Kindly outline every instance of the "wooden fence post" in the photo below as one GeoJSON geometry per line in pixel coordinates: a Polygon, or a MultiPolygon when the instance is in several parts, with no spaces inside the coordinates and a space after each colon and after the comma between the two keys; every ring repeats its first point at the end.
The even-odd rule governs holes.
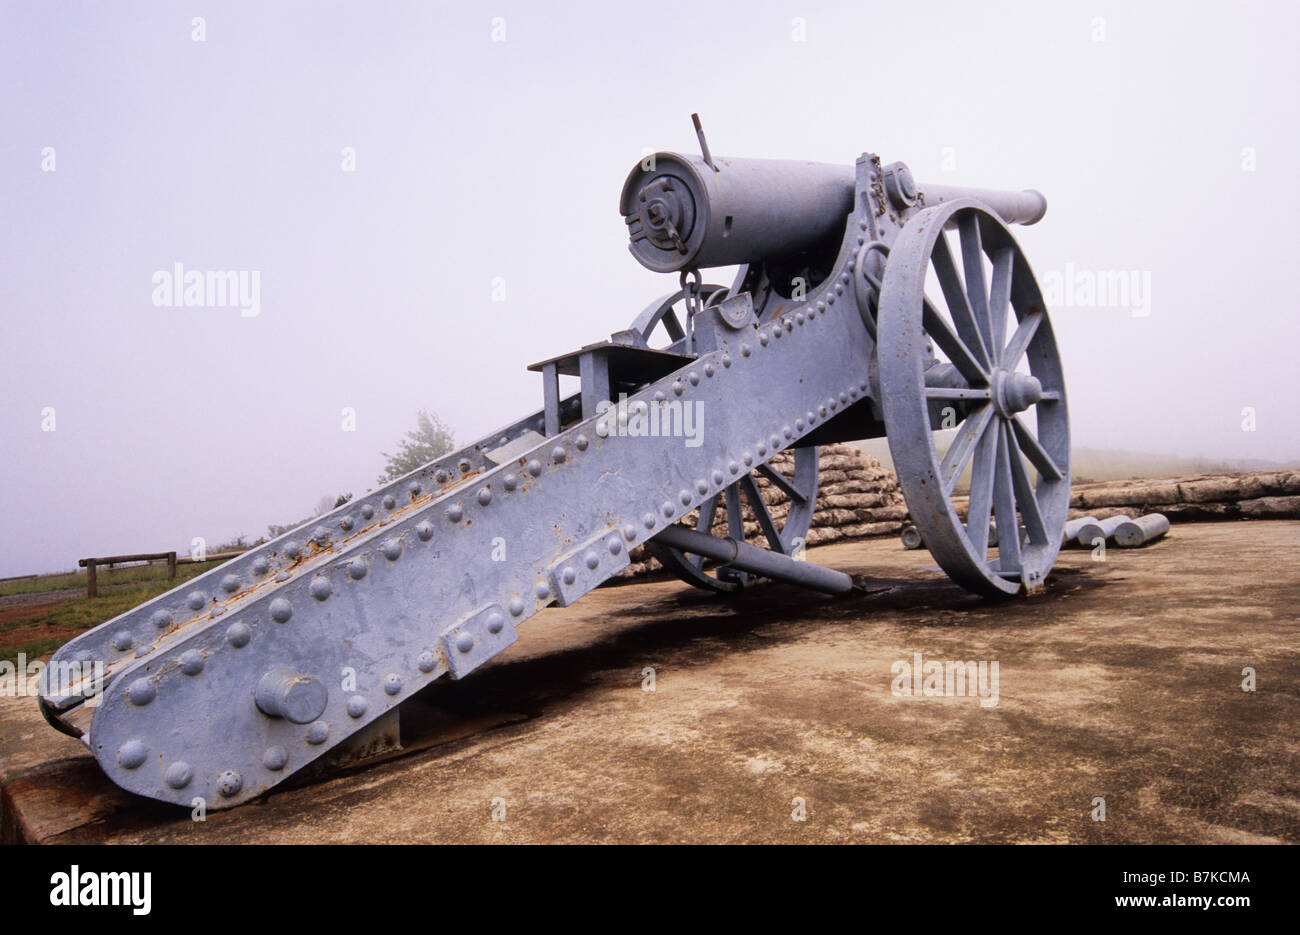
{"type": "Polygon", "coordinates": [[[93,558],[86,561],[87,577],[87,592],[88,598],[95,598],[97,593],[96,563],[93,558]]]}
{"type": "Polygon", "coordinates": [[[172,551],[167,553],[168,567],[168,576],[169,580],[175,580],[177,569],[177,553],[172,551]]]}

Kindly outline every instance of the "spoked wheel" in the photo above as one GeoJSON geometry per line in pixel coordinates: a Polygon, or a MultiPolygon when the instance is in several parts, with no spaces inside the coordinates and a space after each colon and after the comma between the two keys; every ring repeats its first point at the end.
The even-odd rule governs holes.
{"type": "MultiPolygon", "coordinates": [[[[818,456],[816,447],[793,449],[793,476],[788,475],[771,464],[763,464],[702,504],[695,525],[697,531],[712,534],[720,505],[725,511],[726,537],[745,542],[745,520],[743,504],[747,504],[768,549],[792,556],[804,546],[814,513],[818,487],[818,456]],[[759,476],[787,495],[787,511],[783,520],[777,520],[761,495],[759,476]]],[[[753,575],[725,565],[706,567],[704,557],[665,546],[651,539],[646,544],[647,549],[669,570],[687,582],[703,589],[725,593],[739,591],[753,580],[753,575]]]]}
{"type": "Polygon", "coordinates": [[[974,201],[946,202],[916,213],[893,243],[880,289],[877,356],[889,446],[911,517],[937,563],[964,588],[991,597],[1039,590],[1058,553],[1068,508],[1070,475],[1068,417],[1061,362],[1040,289],[1022,253],[1002,221],[974,201]],[[968,522],[963,523],[954,504],[954,491],[969,466],[968,522]],[[942,458],[937,451],[934,432],[957,428],[942,458]],[[956,226],[961,254],[955,257],[943,228],[956,226]],[[990,518],[996,520],[997,549],[989,544],[990,518]]]}
{"type": "MultiPolygon", "coordinates": [[[[638,343],[643,346],[666,350],[682,342],[685,336],[685,290],[679,290],[647,306],[636,318],[629,330],[638,343]],[[660,343],[659,330],[666,336],[666,343],[660,343]]],[[[701,301],[707,306],[726,295],[727,287],[715,284],[702,284],[700,288],[701,301]]]]}
{"type": "MultiPolygon", "coordinates": [[[[695,527],[699,531],[711,534],[720,509],[724,510],[727,537],[745,541],[744,503],[748,503],[752,520],[757,522],[768,548],[786,554],[793,554],[803,546],[814,513],[818,484],[818,457],[816,448],[793,449],[793,476],[788,476],[770,464],[760,466],[701,505],[695,527]],[[788,509],[783,521],[777,520],[761,496],[758,477],[764,477],[788,496],[788,509]]],[[[725,566],[706,566],[703,557],[659,544],[652,540],[646,543],[648,550],[669,570],[687,582],[703,589],[725,593],[738,591],[753,580],[753,575],[725,566]]],[[[630,329],[634,337],[646,346],[657,346],[657,330],[664,332],[668,342],[662,349],[673,347],[684,340],[685,331],[676,307],[684,300],[684,292],[680,290],[648,306],[636,319],[630,329]]],[[[705,283],[699,290],[705,307],[726,295],[727,287],[705,283]]]]}

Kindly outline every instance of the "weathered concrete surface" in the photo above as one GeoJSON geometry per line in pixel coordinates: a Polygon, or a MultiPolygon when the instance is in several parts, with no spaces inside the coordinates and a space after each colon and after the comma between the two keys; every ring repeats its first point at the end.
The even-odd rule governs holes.
{"type": "Polygon", "coordinates": [[[700,597],[675,581],[601,589],[570,609],[548,611],[528,624],[511,652],[462,683],[439,683],[419,698],[407,734],[421,750],[367,768],[278,792],[247,806],[193,823],[187,813],[134,800],[100,777],[77,743],[46,728],[30,699],[4,699],[0,711],[7,835],[47,841],[186,842],[1062,842],[1251,842],[1300,840],[1300,522],[1272,521],[1177,526],[1160,542],[1094,562],[1090,552],[1064,552],[1045,597],[995,605],[968,596],[939,573],[925,552],[905,552],[893,538],[829,546],[809,552],[813,560],[877,579],[876,593],[829,601],[773,585],[732,605],[700,597]],[[930,659],[999,662],[999,703],[984,708],[973,698],[900,698],[891,694],[891,666],[919,652],[930,659]],[[1256,693],[1240,688],[1246,665],[1258,671],[1256,693]],[[1106,822],[1090,820],[1096,796],[1106,799],[1106,822]],[[656,692],[642,691],[643,670],[656,670],[656,692]],[[806,822],[791,820],[796,796],[806,802],[806,822]],[[504,807],[504,821],[492,821],[493,801],[504,807]]]}

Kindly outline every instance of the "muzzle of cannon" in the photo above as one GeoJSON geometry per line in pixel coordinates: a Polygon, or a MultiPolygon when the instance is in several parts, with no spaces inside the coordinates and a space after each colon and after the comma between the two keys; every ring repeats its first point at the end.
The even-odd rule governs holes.
{"type": "Polygon", "coordinates": [[[993,600],[1041,591],[1061,547],[1070,491],[1069,427],[1062,367],[1042,293],[1007,224],[1036,222],[1046,209],[1041,195],[917,185],[905,166],[865,153],[851,166],[712,157],[701,132],[701,157],[659,153],[636,165],[619,204],[636,259],[653,270],[679,273],[674,287],[609,338],[530,365],[541,377],[540,409],[78,636],[57,651],[41,675],[40,708],[55,728],[82,738],[109,778],[131,792],[183,806],[229,807],[250,800],[322,758],[344,754],[390,723],[407,699],[444,675],[459,680],[517,641],[519,628],[551,606],[567,606],[629,567],[631,552],[643,546],[670,571],[696,587],[724,596],[769,580],[805,589],[810,599],[853,599],[854,578],[806,561],[803,550],[817,509],[819,444],[885,436],[918,539],[955,583],[993,600]],[[738,266],[731,284],[705,283],[701,269],[738,266]],[[578,377],[579,393],[561,395],[559,377],[578,377]]]}

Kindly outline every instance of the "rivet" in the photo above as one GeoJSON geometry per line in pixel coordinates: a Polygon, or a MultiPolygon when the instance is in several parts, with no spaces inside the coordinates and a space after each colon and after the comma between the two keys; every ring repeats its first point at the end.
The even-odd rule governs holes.
{"type": "Polygon", "coordinates": [[[207,602],[206,595],[198,591],[192,591],[187,597],[186,603],[189,608],[196,611],[201,609],[207,602]]]}
{"type": "Polygon", "coordinates": [[[724,483],[725,477],[722,471],[715,469],[712,474],[712,481],[715,486],[719,486],[724,483]]]}
{"type": "Polygon", "coordinates": [[[761,345],[766,346],[769,340],[768,335],[766,331],[760,330],[759,333],[759,340],[761,345]]]}
{"type": "Polygon", "coordinates": [[[746,467],[752,466],[754,459],[752,455],[747,452],[742,456],[742,461],[746,467]]]}
{"type": "Polygon", "coordinates": [[[487,624],[487,628],[490,633],[495,634],[500,633],[504,626],[504,617],[498,613],[494,613],[489,616],[487,624]]]}
{"type": "Polygon", "coordinates": [[[253,560],[251,567],[254,574],[260,576],[266,574],[270,568],[269,560],[263,556],[259,556],[253,560]]]}
{"type": "Polygon", "coordinates": [[[728,469],[731,474],[735,475],[739,473],[741,469],[739,464],[735,460],[729,462],[728,469]]]}
{"type": "Polygon", "coordinates": [[[779,339],[783,336],[783,332],[780,327],[774,326],[772,330],[772,336],[777,339],[779,339]]]}
{"type": "Polygon", "coordinates": [[[366,699],[360,695],[354,695],[348,700],[346,708],[348,715],[354,719],[362,717],[366,712],[368,705],[366,699]]]}
{"type": "Polygon", "coordinates": [[[819,414],[823,417],[825,417],[827,413],[827,409],[826,405],[821,405],[818,410],[819,414]]]}
{"type": "Polygon", "coordinates": [[[127,689],[127,697],[131,704],[138,706],[148,705],[156,696],[156,687],[148,678],[138,678],[130,683],[127,689]]]}
{"type": "Polygon", "coordinates": [[[796,419],[795,426],[795,430],[801,432],[804,428],[804,423],[802,418],[798,418],[800,419],[796,419]]]}
{"type": "Polygon", "coordinates": [[[309,587],[309,591],[312,597],[319,601],[323,601],[331,595],[332,591],[332,586],[328,578],[321,575],[316,575],[312,580],[309,587]]]}
{"type": "Polygon", "coordinates": [[[360,511],[363,519],[368,520],[374,517],[374,508],[372,504],[366,503],[361,506],[360,511]]]}
{"type": "Polygon", "coordinates": [[[447,474],[445,470],[439,469],[434,472],[434,479],[436,483],[441,484],[445,483],[447,479],[447,474]]]}
{"type": "Polygon", "coordinates": [[[368,569],[364,560],[358,557],[351,560],[348,565],[348,574],[354,580],[361,580],[367,573],[368,569]]]}
{"type": "Polygon", "coordinates": [[[147,757],[148,749],[142,741],[137,739],[132,739],[122,744],[119,748],[117,755],[117,763],[125,769],[136,769],[144,763],[147,757]]]}
{"type": "MultiPolygon", "coordinates": [[[[642,516],[642,524],[648,529],[653,529],[656,521],[653,513],[648,512],[642,516]]],[[[665,504],[669,509],[671,512],[671,504],[665,504]]]]}
{"type": "Polygon", "coordinates": [[[194,676],[201,673],[205,665],[205,658],[201,652],[192,649],[186,651],[180,655],[178,660],[180,665],[181,671],[188,676],[194,676]]]}
{"type": "Polygon", "coordinates": [[[457,523],[461,521],[463,517],[463,507],[459,504],[454,504],[447,509],[445,516],[451,523],[457,523]]]}
{"type": "Polygon", "coordinates": [[[756,447],[756,449],[758,456],[762,457],[766,456],[767,452],[767,446],[765,442],[760,442],[756,447]]]}
{"type": "Polygon", "coordinates": [[[265,768],[271,771],[278,771],[284,768],[287,763],[288,755],[282,746],[273,746],[266,750],[263,757],[263,764],[265,768]]]}
{"type": "Polygon", "coordinates": [[[696,480],[696,489],[699,494],[703,495],[707,493],[709,489],[709,485],[705,479],[701,478],[696,480]]]}
{"type": "Polygon", "coordinates": [[[593,549],[584,554],[584,562],[589,569],[594,570],[598,568],[600,560],[599,556],[593,549]]]}
{"type": "Polygon", "coordinates": [[[158,610],[152,615],[151,619],[156,628],[162,629],[170,625],[172,621],[171,614],[163,610],[158,610]]]}
{"type": "Polygon", "coordinates": [[[275,598],[270,605],[270,615],[273,620],[278,623],[286,623],[291,617],[293,612],[292,606],[288,600],[284,598],[275,598]]]}
{"type": "Polygon", "coordinates": [[[778,436],[774,434],[769,439],[771,449],[774,451],[779,450],[781,446],[781,440],[778,436]]]}
{"type": "Polygon", "coordinates": [[[558,445],[552,448],[551,455],[552,459],[558,464],[566,462],[567,455],[566,451],[562,446],[558,445]]]}
{"type": "Polygon", "coordinates": [[[729,355],[724,355],[722,359],[722,363],[725,368],[730,368],[733,362],[729,355]]]}
{"type": "Polygon", "coordinates": [[[232,593],[239,589],[240,580],[235,574],[229,574],[224,576],[221,582],[222,589],[228,593],[232,593]]]}
{"type": "Polygon", "coordinates": [[[842,404],[847,404],[848,400],[848,397],[846,393],[841,392],[839,396],[839,402],[842,404]]]}
{"type": "Polygon", "coordinates": [[[636,538],[637,532],[635,526],[629,523],[624,525],[622,531],[624,537],[628,542],[632,541],[636,538]]]}
{"type": "Polygon", "coordinates": [[[806,412],[806,418],[808,425],[812,425],[816,420],[816,415],[811,411],[806,412]]]}
{"type": "Polygon", "coordinates": [[[575,447],[580,451],[586,451],[588,448],[590,443],[588,437],[583,434],[579,434],[575,440],[575,447]]]}
{"type": "Polygon", "coordinates": [[[539,460],[533,459],[526,464],[526,469],[531,476],[536,477],[542,472],[542,466],[539,460]]]}
{"type": "Polygon", "coordinates": [[[382,500],[382,504],[385,509],[390,510],[394,508],[396,503],[395,498],[391,495],[385,495],[382,500]]]}
{"type": "MultiPolygon", "coordinates": [[[[292,560],[299,556],[301,549],[301,545],[295,540],[289,540],[284,544],[283,551],[286,557],[292,560]]],[[[366,508],[362,508],[364,513],[366,508]]]]}
{"type": "Polygon", "coordinates": [[[402,686],[402,679],[398,673],[388,673],[384,678],[383,686],[386,693],[391,696],[398,694],[401,690],[402,686]]]}
{"type": "Polygon", "coordinates": [[[792,320],[789,318],[783,318],[782,322],[787,332],[791,332],[794,327],[792,320]]]}
{"type": "Polygon", "coordinates": [[[421,486],[417,481],[412,481],[408,486],[408,492],[411,497],[418,497],[421,492],[421,486]]]}
{"type": "Polygon", "coordinates": [[[566,566],[562,572],[562,579],[566,585],[572,585],[576,580],[576,570],[570,566],[566,566]]]}
{"type": "Polygon", "coordinates": [[[512,492],[517,488],[518,480],[517,475],[513,474],[507,474],[503,479],[503,486],[507,492],[512,492]]]}
{"type": "Polygon", "coordinates": [[[679,500],[683,506],[688,506],[692,500],[692,494],[687,490],[684,489],[679,492],[679,500]]]}
{"type": "Polygon", "coordinates": [[[714,377],[715,369],[712,363],[707,363],[704,368],[704,373],[706,377],[714,377]]]}
{"type": "Polygon", "coordinates": [[[225,637],[228,643],[235,648],[241,648],[247,645],[251,638],[251,630],[245,623],[237,622],[229,626],[226,632],[225,637]]]}
{"type": "Polygon", "coordinates": [[[120,631],[114,637],[112,644],[114,648],[119,651],[126,651],[130,650],[133,644],[133,639],[132,634],[128,631],[120,631]]]}
{"type": "Polygon", "coordinates": [[[181,789],[188,785],[192,779],[193,771],[190,765],[184,761],[174,761],[167,769],[165,775],[165,781],[171,788],[181,789]]]}
{"type": "Polygon", "coordinates": [[[478,491],[476,499],[480,505],[486,507],[491,503],[492,495],[490,488],[485,486],[478,491]]]}
{"type": "Polygon", "coordinates": [[[463,631],[458,636],[456,642],[457,649],[462,653],[469,653],[474,648],[474,638],[471,632],[463,631]]]}
{"type": "Polygon", "coordinates": [[[685,386],[679,379],[672,384],[672,390],[675,395],[680,396],[685,392],[685,386]]]}
{"type": "Polygon", "coordinates": [[[330,531],[325,526],[317,526],[313,531],[311,539],[319,545],[324,545],[330,541],[331,537],[330,531]]]}
{"type": "Polygon", "coordinates": [[[840,295],[844,292],[844,287],[842,283],[837,283],[834,288],[836,295],[840,295]]]}
{"type": "Polygon", "coordinates": [[[662,391],[656,391],[652,397],[655,402],[663,402],[667,400],[666,394],[662,391]]]}
{"type": "Polygon", "coordinates": [[[828,296],[826,300],[829,305],[834,305],[836,297],[833,294],[828,296]]]}
{"type": "Polygon", "coordinates": [[[417,659],[417,666],[421,672],[427,673],[432,671],[436,666],[437,659],[433,653],[429,651],[423,651],[417,659]]]}
{"type": "Polygon", "coordinates": [[[519,616],[524,612],[525,606],[522,600],[516,597],[511,599],[508,606],[509,613],[514,616],[519,616]]]}
{"type": "Polygon", "coordinates": [[[742,356],[748,358],[752,353],[752,348],[746,343],[742,343],[740,348],[742,356]]]}
{"type": "Polygon", "coordinates": [[[354,527],[354,519],[349,515],[342,517],[339,523],[341,529],[346,532],[351,531],[354,527]]]}
{"type": "Polygon", "coordinates": [[[660,508],[663,515],[667,518],[671,518],[675,512],[673,505],[669,502],[665,501],[660,508]]]}
{"type": "Polygon", "coordinates": [[[384,542],[381,548],[383,554],[386,559],[390,561],[395,561],[401,557],[403,550],[403,546],[402,541],[398,538],[390,538],[384,542]]]}
{"type": "Polygon", "coordinates": [[[825,312],[826,308],[825,303],[819,301],[816,306],[816,311],[820,314],[825,312]]]}
{"type": "Polygon", "coordinates": [[[458,468],[461,473],[467,473],[471,470],[471,465],[470,461],[466,459],[463,459],[458,462],[458,468]]]}
{"type": "Polygon", "coordinates": [[[504,435],[499,438],[497,443],[499,447],[504,446],[509,443],[509,437],[506,435],[504,435]]]}
{"type": "Polygon", "coordinates": [[[803,325],[805,321],[805,315],[801,312],[796,314],[795,320],[798,325],[803,325]]]}
{"type": "Polygon", "coordinates": [[[613,555],[617,555],[620,554],[623,548],[623,544],[620,539],[611,536],[607,539],[606,543],[608,551],[613,555]]]}
{"type": "Polygon", "coordinates": [[[325,742],[329,734],[329,726],[327,722],[317,720],[309,726],[307,733],[307,742],[313,745],[319,745],[325,742]]]}
{"type": "Polygon", "coordinates": [[[148,655],[153,652],[154,647],[150,645],[142,645],[136,649],[135,656],[137,658],[141,658],[148,655]]]}
{"type": "Polygon", "coordinates": [[[422,541],[429,541],[433,535],[433,526],[429,521],[425,520],[420,523],[416,526],[416,531],[418,538],[422,541]]]}
{"type": "Polygon", "coordinates": [[[538,581],[534,592],[539,600],[544,600],[548,598],[550,594],[549,585],[543,581],[538,581]]]}
{"type": "Polygon", "coordinates": [[[699,374],[693,371],[689,372],[687,377],[688,381],[693,386],[698,386],[700,379],[699,374]]]}
{"type": "Polygon", "coordinates": [[[236,771],[228,770],[221,773],[218,778],[218,789],[221,794],[226,797],[232,797],[238,794],[242,788],[242,776],[236,771]]]}

